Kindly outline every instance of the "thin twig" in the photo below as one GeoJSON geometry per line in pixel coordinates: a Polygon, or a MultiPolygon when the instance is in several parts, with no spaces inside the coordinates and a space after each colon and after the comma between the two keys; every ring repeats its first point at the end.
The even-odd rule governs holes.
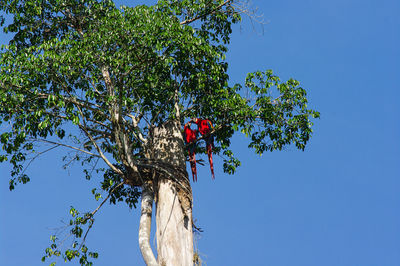
{"type": "Polygon", "coordinates": [[[27,169],[34,160],[42,154],[43,154],[49,151],[58,147],[59,146],[61,145],[55,144],[56,145],[52,147],[36,154],[29,162],[20,175],[21,176],[25,173],[27,169]]]}
{"type": "MultiPolygon", "coordinates": [[[[114,191],[125,183],[125,181],[123,181],[121,182],[112,189],[110,191],[108,195],[94,211],[92,211],[89,217],[92,218],[103,205],[109,198],[114,192],[114,191]]],[[[89,219],[88,217],[86,220],[89,219]]]]}
{"type": "Polygon", "coordinates": [[[98,157],[102,157],[98,155],[81,149],[76,147],[61,143],[56,142],[43,139],[35,139],[33,140],[40,141],[55,145],[62,146],[76,150],[90,155],[93,156],[98,157]]]}
{"type": "Polygon", "coordinates": [[[91,212],[89,216],[85,219],[84,219],[82,223],[83,223],[90,219],[92,222],[89,226],[80,245],[79,249],[81,249],[81,248],[83,245],[89,232],[92,227],[94,222],[93,217],[97,212],[104,204],[114,192],[117,188],[124,184],[124,181],[122,181],[112,189],[110,191],[108,195],[95,210],[91,212]]]}

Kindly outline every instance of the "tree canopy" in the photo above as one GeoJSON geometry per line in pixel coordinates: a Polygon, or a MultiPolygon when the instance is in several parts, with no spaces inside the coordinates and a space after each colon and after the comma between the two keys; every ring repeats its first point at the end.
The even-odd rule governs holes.
{"type": "MultiPolygon", "coordinates": [[[[199,117],[210,119],[215,126],[212,132],[215,138],[215,152],[224,156],[224,171],[232,175],[240,164],[230,147],[232,135],[239,130],[249,138],[249,145],[257,154],[281,149],[292,143],[299,149],[304,149],[312,134],[312,118],[318,118],[320,113],[308,108],[305,89],[295,80],[282,81],[270,70],[249,73],[243,84],[229,84],[228,64],[225,58],[233,25],[241,21],[241,11],[234,1],[208,0],[159,0],[154,6],[116,7],[113,1],[82,0],[0,0],[0,11],[12,15],[13,21],[7,25],[1,20],[4,32],[12,34],[12,38],[8,45],[2,47],[0,54],[0,124],[6,124],[6,130],[1,133],[1,145],[0,162],[9,161],[12,165],[10,191],[19,183],[28,183],[29,177],[26,168],[38,156],[46,151],[41,148],[43,143],[52,144],[51,148],[62,147],[75,152],[68,160],[82,161],[84,177],[102,176],[99,187],[110,195],[105,199],[113,202],[124,201],[131,207],[136,205],[143,182],[143,169],[154,168],[161,170],[165,167],[147,156],[152,129],[171,121],[178,121],[182,125],[191,118],[199,117]],[[101,167],[96,164],[99,159],[104,162],[101,167]]],[[[62,255],[68,260],[79,256],[82,264],[88,263],[87,256],[97,257],[97,253],[87,253],[82,226],[92,227],[95,211],[82,214],[72,207],[71,233],[78,239],[84,238],[80,246],[77,241],[63,255],[57,248],[55,235],[51,240],[55,243],[46,251],[47,256],[62,255]]],[[[100,196],[99,191],[92,189],[97,201],[100,196]]],[[[198,145],[198,153],[204,152],[205,146],[198,145]]]]}

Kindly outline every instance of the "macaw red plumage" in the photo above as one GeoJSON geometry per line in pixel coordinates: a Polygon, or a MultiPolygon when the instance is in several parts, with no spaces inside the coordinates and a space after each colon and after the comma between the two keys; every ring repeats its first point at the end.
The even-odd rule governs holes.
{"type": "MultiPolygon", "coordinates": [[[[195,146],[194,144],[192,145],[188,145],[189,158],[192,174],[194,183],[196,180],[197,182],[197,171],[196,167],[195,150],[195,146]]],[[[197,131],[190,128],[190,123],[186,123],[184,127],[184,139],[187,144],[189,144],[193,143],[196,139],[197,131]]]]}
{"type": "MultiPolygon", "coordinates": [[[[194,120],[198,127],[198,130],[202,136],[209,134],[213,127],[213,126],[210,120],[198,118],[194,120]]],[[[208,155],[210,166],[211,171],[212,175],[212,179],[215,179],[213,163],[212,155],[213,141],[213,137],[211,134],[206,137],[205,137],[207,153],[208,155]]]]}

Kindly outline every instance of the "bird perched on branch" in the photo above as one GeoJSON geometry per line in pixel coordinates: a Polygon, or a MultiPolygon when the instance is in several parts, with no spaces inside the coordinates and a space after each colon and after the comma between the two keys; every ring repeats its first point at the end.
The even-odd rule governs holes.
{"type": "Polygon", "coordinates": [[[187,145],[188,145],[189,159],[190,164],[192,173],[193,181],[197,181],[197,171],[196,167],[195,150],[195,141],[197,137],[198,132],[195,130],[191,129],[191,121],[187,123],[186,123],[184,127],[184,139],[187,145]]]}
{"type": "Polygon", "coordinates": [[[213,128],[213,126],[210,120],[206,119],[201,119],[197,118],[192,120],[197,124],[198,128],[198,132],[204,137],[206,144],[206,148],[209,160],[211,172],[212,174],[212,179],[215,179],[213,163],[212,154],[212,150],[214,146],[213,142],[214,138],[212,134],[210,134],[210,133],[213,128]]]}

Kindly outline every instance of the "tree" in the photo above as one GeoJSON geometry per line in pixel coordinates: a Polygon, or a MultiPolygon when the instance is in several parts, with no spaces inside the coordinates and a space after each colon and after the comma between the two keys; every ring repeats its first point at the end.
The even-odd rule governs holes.
{"type": "MultiPolygon", "coordinates": [[[[232,175],[240,164],[230,147],[230,139],[237,130],[249,137],[249,148],[260,154],[266,151],[280,150],[291,143],[303,151],[310,137],[312,124],[310,119],[319,117],[319,113],[307,107],[306,91],[293,78],[283,83],[271,70],[249,73],[243,85],[230,85],[225,58],[232,24],[240,21],[240,9],[233,0],[196,0],[183,1],[159,0],[156,5],[117,8],[112,1],[82,0],[0,0],[0,10],[13,16],[13,23],[4,26],[4,31],[14,34],[12,40],[0,52],[0,123],[8,123],[11,129],[1,133],[2,152],[0,162],[9,161],[12,165],[10,191],[18,184],[30,181],[26,169],[36,157],[47,151],[40,148],[44,143],[74,151],[72,160],[81,161],[84,175],[87,179],[102,175],[100,186],[108,195],[94,211],[82,214],[71,206],[70,232],[75,237],[69,249],[62,250],[57,236],[51,236],[52,243],[42,260],[52,256],[62,256],[66,261],[77,257],[83,265],[90,264],[89,257],[97,258],[97,253],[88,251],[84,241],[94,222],[95,214],[105,202],[125,201],[131,208],[141,201],[141,213],[139,233],[139,245],[146,265],[190,265],[195,263],[193,249],[192,193],[185,162],[187,154],[181,131],[185,122],[196,117],[210,119],[216,127],[210,132],[215,138],[214,152],[224,156],[224,171],[232,175]],[[157,260],[149,244],[153,200],[156,204],[157,260]]],[[[205,153],[204,137],[199,137],[196,144],[197,153],[205,153]]],[[[94,188],[92,192],[98,201],[100,193],[94,188]]]]}

